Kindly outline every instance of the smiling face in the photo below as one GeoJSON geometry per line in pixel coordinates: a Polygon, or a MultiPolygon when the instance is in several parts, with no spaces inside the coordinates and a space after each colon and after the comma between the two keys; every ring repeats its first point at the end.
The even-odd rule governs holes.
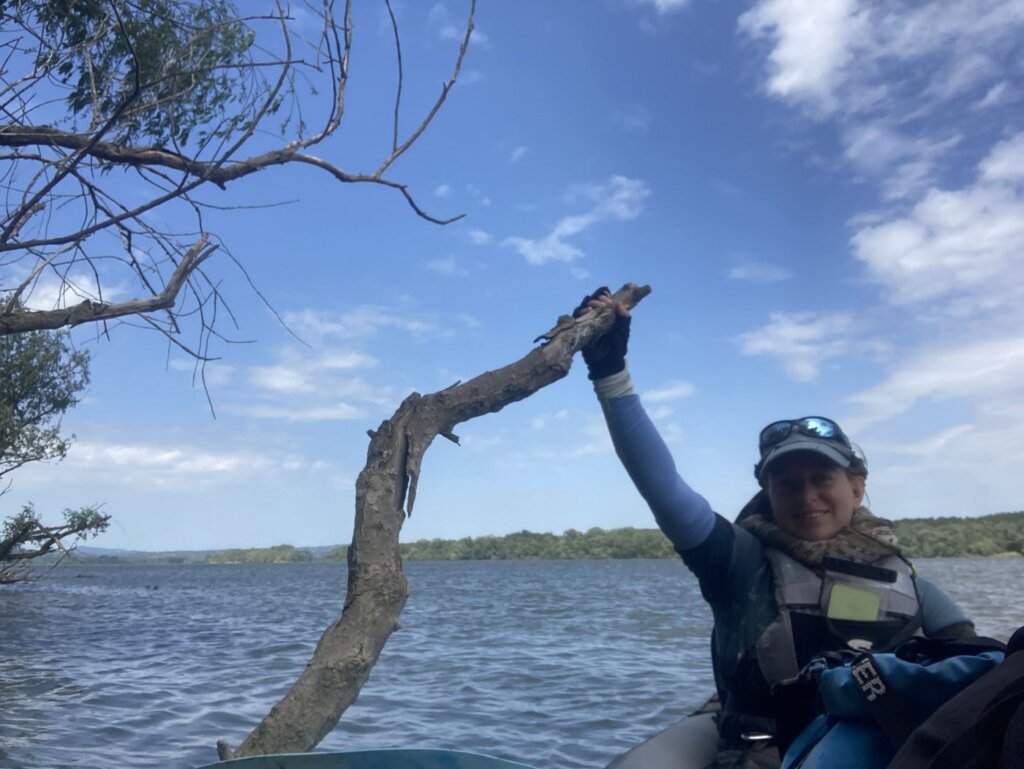
{"type": "Polygon", "coordinates": [[[864,494],[864,478],[850,477],[845,469],[817,453],[798,451],[781,457],[769,467],[767,488],[775,523],[784,531],[803,540],[815,541],[833,538],[849,524],[854,510],[861,505],[864,494]]]}

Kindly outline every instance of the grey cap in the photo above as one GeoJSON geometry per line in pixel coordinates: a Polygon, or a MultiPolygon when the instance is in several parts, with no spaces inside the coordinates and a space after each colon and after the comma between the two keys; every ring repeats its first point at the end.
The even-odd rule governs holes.
{"type": "Polygon", "coordinates": [[[782,441],[770,447],[755,467],[755,475],[759,482],[763,481],[768,467],[782,456],[799,451],[811,452],[821,455],[842,468],[848,468],[854,463],[855,455],[852,449],[848,449],[833,439],[818,438],[794,431],[782,441]]]}

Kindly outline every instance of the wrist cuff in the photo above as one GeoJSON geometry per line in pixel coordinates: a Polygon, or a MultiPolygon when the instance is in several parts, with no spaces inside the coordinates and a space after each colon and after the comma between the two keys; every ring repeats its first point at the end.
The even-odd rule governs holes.
{"type": "Polygon", "coordinates": [[[617,373],[594,381],[594,389],[599,399],[603,401],[635,393],[633,382],[627,365],[623,370],[617,373]]]}

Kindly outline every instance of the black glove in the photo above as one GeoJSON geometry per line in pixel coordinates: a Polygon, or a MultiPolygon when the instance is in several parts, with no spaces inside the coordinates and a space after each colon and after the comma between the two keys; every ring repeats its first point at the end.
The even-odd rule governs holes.
{"type": "MultiPolygon", "coordinates": [[[[614,324],[610,330],[581,351],[588,370],[588,378],[593,381],[607,377],[620,372],[624,369],[631,321],[631,317],[621,315],[616,312],[614,324]]],[[[573,313],[574,318],[591,309],[587,304],[601,295],[612,295],[607,287],[601,287],[592,294],[585,296],[573,313]]]]}

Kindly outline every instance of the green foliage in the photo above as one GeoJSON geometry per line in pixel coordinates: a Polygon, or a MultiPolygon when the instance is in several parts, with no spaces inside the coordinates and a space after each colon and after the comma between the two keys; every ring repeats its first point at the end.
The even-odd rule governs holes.
{"type": "MultiPolygon", "coordinates": [[[[61,418],[78,400],[89,379],[89,354],[71,349],[64,333],[37,331],[0,337],[0,477],[29,462],[62,459],[66,454],[70,441],[60,436],[61,418]]],[[[45,526],[32,505],[28,504],[4,522],[0,536],[0,584],[22,580],[27,575],[27,561],[54,552],[66,552],[79,540],[92,536],[106,528],[108,517],[93,507],[63,511],[64,523],[56,526],[45,526]]]]}
{"type": "Polygon", "coordinates": [[[101,532],[107,528],[110,517],[100,513],[97,508],[66,509],[63,514],[64,524],[56,526],[47,526],[43,524],[33,505],[29,503],[22,508],[21,512],[10,517],[4,521],[0,535],[0,585],[26,580],[29,571],[28,562],[33,559],[53,553],[59,553],[58,559],[69,552],[77,543],[101,532]]]}
{"type": "Polygon", "coordinates": [[[233,3],[226,0],[139,0],[115,2],[98,0],[25,0],[0,4],[4,27],[19,25],[39,37],[35,66],[67,91],[66,100],[72,114],[96,126],[112,118],[116,127],[115,142],[128,145],[144,139],[159,145],[186,145],[194,127],[213,126],[210,134],[225,137],[249,118],[242,107],[247,90],[239,82],[249,63],[248,53],[254,42],[254,33],[240,20],[233,3]]]}
{"type": "Polygon", "coordinates": [[[1024,555],[1024,512],[1009,512],[973,518],[947,517],[899,520],[894,522],[894,530],[901,546],[909,557],[979,557],[1010,554],[1024,555]]]}
{"type": "Polygon", "coordinates": [[[88,353],[72,350],[68,344],[66,334],[39,331],[0,337],[0,477],[27,462],[64,458],[70,441],[60,437],[60,421],[63,414],[78,402],[80,393],[89,382],[88,353]]]}
{"type": "Polygon", "coordinates": [[[268,548],[233,549],[210,555],[205,559],[207,563],[239,564],[270,563],[292,563],[313,561],[313,555],[306,549],[298,549],[291,545],[279,545],[268,548]]]}
{"type": "MultiPolygon", "coordinates": [[[[407,560],[488,560],[533,559],[597,559],[672,558],[676,555],[667,538],[657,529],[626,528],[607,530],[594,527],[584,533],[571,529],[560,535],[522,531],[503,536],[468,537],[456,540],[424,540],[401,544],[401,556],[407,560]]],[[[338,560],[344,559],[347,548],[337,548],[325,556],[338,560]]]]}
{"type": "Polygon", "coordinates": [[[323,560],[329,561],[342,562],[347,561],[349,546],[347,545],[331,548],[323,557],[323,560]]]}
{"type": "MultiPolygon", "coordinates": [[[[658,529],[619,528],[610,530],[592,528],[585,532],[569,529],[561,535],[522,531],[503,536],[468,537],[456,540],[431,539],[401,544],[401,556],[406,560],[603,559],[657,559],[678,557],[667,539],[658,529]]],[[[909,519],[894,522],[895,532],[909,557],[975,557],[1013,554],[1024,555],[1024,512],[995,514],[976,518],[909,519]]],[[[268,563],[308,561],[315,559],[309,551],[282,545],[274,548],[244,550],[238,549],[192,558],[180,553],[172,560],[164,554],[142,559],[151,562],[268,563]]],[[[345,562],[350,546],[342,545],[331,549],[321,558],[326,561],[345,562]]],[[[92,562],[140,562],[139,556],[122,559],[106,557],[82,559],[92,562]]]]}
{"type": "MultiPolygon", "coordinates": [[[[401,544],[401,556],[406,560],[582,559],[675,558],[676,554],[666,537],[657,529],[624,528],[609,530],[593,527],[584,533],[570,528],[561,535],[523,531],[503,536],[468,537],[456,540],[422,540],[401,544]]],[[[1015,553],[1024,555],[1024,511],[969,518],[908,519],[894,522],[895,532],[906,554],[911,557],[982,557],[1015,553]]],[[[327,560],[345,561],[348,545],[332,549],[323,557],[327,560]]]]}

